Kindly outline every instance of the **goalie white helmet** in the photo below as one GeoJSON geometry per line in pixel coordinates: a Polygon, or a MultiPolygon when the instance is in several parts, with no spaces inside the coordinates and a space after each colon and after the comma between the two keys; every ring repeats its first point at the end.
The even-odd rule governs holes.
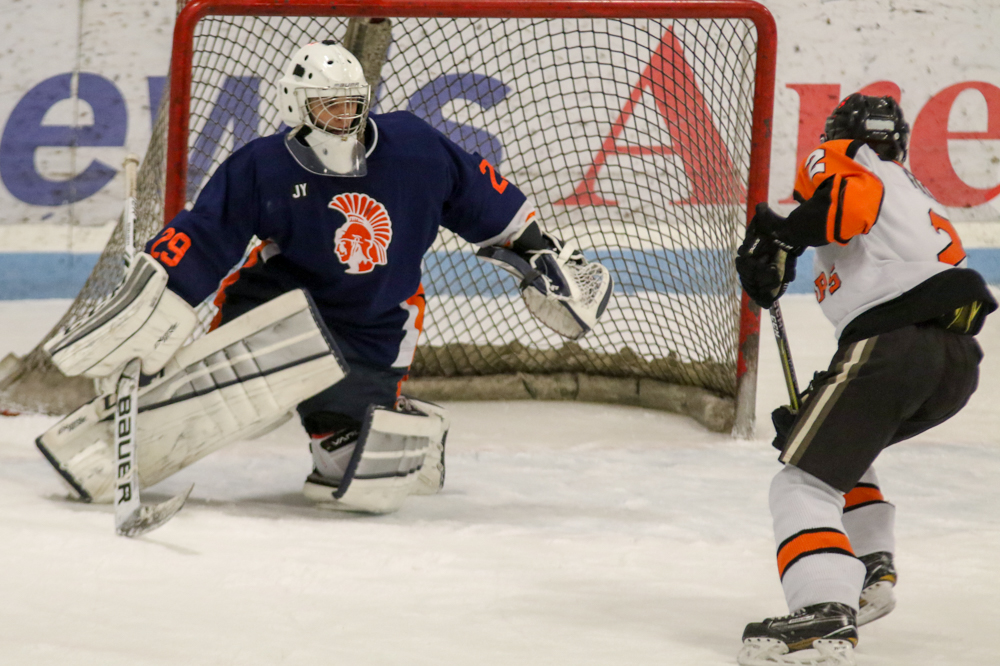
{"type": "Polygon", "coordinates": [[[281,119],[293,129],[286,135],[285,142],[292,155],[303,168],[320,175],[337,176],[363,176],[367,174],[362,132],[369,110],[370,90],[359,60],[342,46],[329,40],[306,45],[293,55],[284,76],[277,82],[281,119]]]}

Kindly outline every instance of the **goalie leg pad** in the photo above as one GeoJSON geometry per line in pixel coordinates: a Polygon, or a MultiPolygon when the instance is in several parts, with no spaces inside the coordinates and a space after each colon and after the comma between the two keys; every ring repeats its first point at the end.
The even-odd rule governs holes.
{"type": "MultiPolygon", "coordinates": [[[[219,328],[182,349],[148,385],[140,389],[137,423],[137,457],[140,488],[150,486],[231,442],[258,434],[271,423],[284,418],[295,405],[344,377],[346,366],[310,299],[299,289],[277,298],[219,328]]],[[[106,394],[79,408],[37,439],[37,446],[78,495],[84,501],[111,502],[115,477],[112,432],[114,397],[106,394]]]]}
{"type": "MultiPolygon", "coordinates": [[[[442,419],[438,416],[415,412],[402,412],[372,405],[369,410],[342,477],[338,479],[327,478],[315,473],[308,478],[302,492],[308,498],[332,509],[378,514],[390,513],[400,508],[408,495],[416,493],[422,482],[420,473],[430,452],[438,441],[443,441],[442,419]]],[[[331,447],[330,456],[346,457],[343,447],[331,447]]]]}
{"type": "Polygon", "coordinates": [[[447,435],[450,428],[450,421],[446,409],[439,405],[404,395],[399,398],[397,409],[404,412],[420,414],[439,421],[439,428],[436,435],[431,439],[423,466],[420,471],[418,483],[414,489],[412,494],[425,495],[436,494],[442,489],[445,481],[445,447],[447,435]]]}
{"type": "Polygon", "coordinates": [[[138,254],[122,284],[86,318],[54,335],[43,347],[56,366],[67,376],[107,377],[131,358],[142,358],[142,369],[145,374],[153,374],[159,371],[176,352],[198,324],[196,313],[184,300],[166,288],[168,277],[162,266],[147,254],[138,254]]]}

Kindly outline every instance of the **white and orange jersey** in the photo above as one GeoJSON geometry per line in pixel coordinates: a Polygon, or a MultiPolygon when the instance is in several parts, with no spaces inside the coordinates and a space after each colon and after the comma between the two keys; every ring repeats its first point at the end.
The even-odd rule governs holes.
{"type": "Polygon", "coordinates": [[[957,234],[945,215],[945,210],[900,163],[881,160],[871,148],[857,141],[837,140],[823,143],[805,159],[798,171],[795,187],[797,198],[808,201],[822,185],[823,197],[828,191],[830,200],[826,217],[825,244],[816,248],[814,267],[814,292],[827,318],[834,324],[838,338],[849,323],[865,311],[902,295],[933,276],[952,267],[966,267],[966,255],[957,234]]]}

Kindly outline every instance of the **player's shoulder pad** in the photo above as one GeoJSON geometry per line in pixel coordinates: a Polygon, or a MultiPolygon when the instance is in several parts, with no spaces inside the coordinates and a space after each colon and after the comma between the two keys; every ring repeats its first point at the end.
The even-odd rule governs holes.
{"type": "Polygon", "coordinates": [[[796,177],[794,189],[805,199],[811,198],[816,189],[826,180],[837,175],[846,176],[861,173],[871,174],[871,163],[868,159],[871,155],[878,159],[874,152],[863,142],[846,139],[840,139],[825,142],[809,153],[800,165],[796,177]]]}
{"type": "Polygon", "coordinates": [[[848,139],[839,139],[835,140],[826,141],[817,148],[823,150],[828,154],[836,154],[851,157],[856,150],[855,144],[860,142],[848,139]]]}

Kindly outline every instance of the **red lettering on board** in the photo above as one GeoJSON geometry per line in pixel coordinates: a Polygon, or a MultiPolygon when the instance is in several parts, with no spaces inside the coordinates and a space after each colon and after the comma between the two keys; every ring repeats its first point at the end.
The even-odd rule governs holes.
{"type": "Polygon", "coordinates": [[[625,154],[632,155],[676,155],[680,160],[689,183],[689,195],[684,199],[671,202],[682,204],[707,204],[728,202],[740,195],[731,158],[718,130],[713,121],[704,97],[698,87],[693,70],[685,58],[682,45],[669,27],[621,111],[583,178],[570,196],[555,202],[555,205],[590,206],[616,206],[618,201],[603,198],[597,191],[597,178],[609,155],[625,154]],[[659,114],[665,122],[672,146],[620,146],[617,141],[646,91],[652,94],[659,114]]]}

